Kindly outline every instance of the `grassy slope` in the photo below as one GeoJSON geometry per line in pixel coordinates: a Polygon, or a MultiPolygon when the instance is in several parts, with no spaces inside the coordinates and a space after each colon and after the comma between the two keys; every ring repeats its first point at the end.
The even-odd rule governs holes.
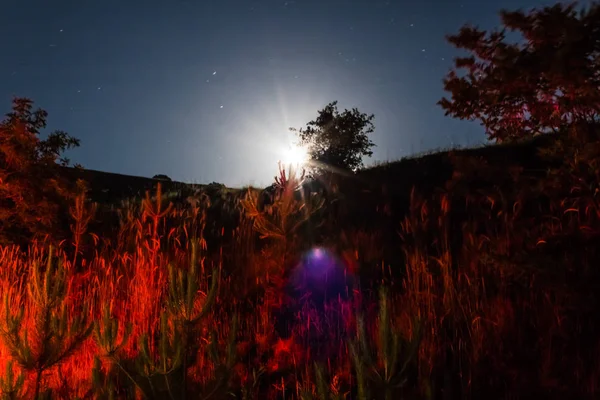
{"type": "MultiPolygon", "coordinates": [[[[409,214],[412,189],[425,199],[431,198],[446,186],[455,174],[460,172],[455,160],[462,157],[480,164],[482,160],[491,167],[502,170],[515,167],[522,168],[522,175],[544,178],[551,164],[538,155],[539,149],[548,146],[554,139],[550,136],[541,136],[534,139],[512,144],[492,145],[476,148],[446,150],[413,157],[362,170],[355,175],[336,177],[339,191],[334,202],[322,217],[333,219],[333,230],[323,232],[321,238],[315,238],[315,244],[330,241],[342,231],[378,232],[383,257],[389,262],[402,264],[398,250],[398,234],[401,221],[409,214]]],[[[188,196],[202,192],[209,195],[212,205],[208,217],[208,226],[218,233],[223,225],[228,230],[237,228],[236,216],[232,217],[222,208],[234,205],[246,191],[210,185],[194,185],[177,182],[163,182],[154,179],[88,170],[66,169],[71,176],[85,179],[90,183],[90,199],[108,207],[102,225],[109,230],[116,222],[111,207],[120,205],[122,199],[143,197],[146,191],[154,192],[157,182],[162,182],[163,193],[176,193],[181,202],[188,196]],[[224,202],[225,196],[230,200],[224,202]]],[[[502,177],[475,179],[469,177],[466,181],[470,191],[501,185],[502,177]]],[[[456,218],[463,221],[468,217],[463,213],[456,218]]]]}
{"type": "MultiPolygon", "coordinates": [[[[423,369],[423,381],[411,378],[412,383],[433,381],[437,393],[468,391],[475,398],[496,398],[488,393],[519,394],[525,398],[544,397],[550,393],[597,393],[598,360],[597,286],[600,276],[593,267],[600,260],[598,220],[584,212],[577,217],[571,212],[572,188],[579,175],[586,184],[593,181],[583,170],[572,175],[562,151],[547,159],[538,154],[554,140],[549,136],[515,144],[438,152],[364,170],[357,174],[336,179],[340,192],[313,223],[326,219],[317,238],[310,233],[289,242],[299,250],[322,243],[335,248],[337,254],[350,249],[361,281],[361,296],[366,295],[363,277],[380,286],[379,270],[388,265],[402,279],[391,279],[398,323],[409,333],[409,319],[418,316],[423,327],[418,368],[423,369]],[[548,171],[552,164],[564,165],[565,179],[558,185],[548,171]],[[411,203],[412,188],[423,197],[411,203]]],[[[297,320],[272,310],[265,299],[281,291],[279,280],[268,280],[280,266],[276,261],[288,249],[270,241],[259,241],[255,232],[232,216],[243,213],[236,202],[241,193],[208,184],[212,205],[205,218],[207,238],[206,266],[216,259],[225,274],[218,317],[227,319],[231,310],[241,310],[240,320],[249,325],[260,314],[260,321],[289,321],[303,344],[310,343],[310,330],[303,330],[306,315],[319,316],[317,308],[297,320]],[[256,281],[256,288],[264,289],[264,297],[245,288],[256,281]],[[233,238],[226,243],[220,243],[221,237],[233,238]]],[[[121,227],[126,244],[117,243],[122,249],[131,240],[133,258],[107,252],[94,264],[100,272],[120,261],[133,272],[124,278],[123,309],[130,313],[121,318],[139,322],[155,315],[140,309],[139,304],[154,303],[162,286],[146,291],[131,292],[137,288],[146,290],[153,261],[144,258],[146,253],[137,249],[151,248],[155,242],[144,233],[152,223],[139,216],[121,227]],[[125,265],[130,259],[138,260],[137,264],[125,265]]],[[[90,182],[92,199],[111,207],[123,198],[138,197],[158,183],[153,179],[70,169],[65,172],[90,182]]],[[[336,368],[343,368],[348,357],[337,352],[345,334],[333,317],[320,324],[333,346],[319,347],[319,354],[340,361],[336,368]]],[[[241,330],[247,343],[255,343],[254,332],[272,332],[267,348],[281,346],[279,327],[269,331],[257,322],[256,331],[246,327],[241,330]]],[[[198,217],[170,217],[168,227],[189,228],[198,217]]],[[[290,371],[278,366],[268,378],[269,387],[290,371]]],[[[192,188],[182,183],[164,183],[165,192],[192,188]]],[[[112,301],[115,283],[109,280],[106,287],[112,301]]],[[[265,356],[267,360],[277,360],[276,351],[265,356]]],[[[109,235],[115,231],[113,222],[107,222],[109,235]]]]}
{"type": "MultiPolygon", "coordinates": [[[[460,156],[473,160],[483,160],[492,167],[500,168],[521,167],[524,175],[544,177],[550,165],[538,155],[538,150],[549,145],[554,138],[549,135],[513,144],[493,145],[475,148],[445,150],[403,159],[363,170],[354,175],[335,177],[339,190],[334,203],[326,213],[335,220],[336,230],[363,230],[380,233],[383,240],[382,244],[386,258],[393,259],[397,257],[396,244],[400,223],[410,210],[410,197],[413,189],[425,198],[431,198],[437,191],[442,190],[457,171],[454,160],[460,156]]],[[[175,202],[185,201],[188,196],[205,192],[211,199],[210,226],[224,224],[235,230],[236,223],[222,221],[227,212],[222,209],[224,204],[232,205],[246,193],[244,189],[228,188],[214,184],[206,185],[188,184],[180,182],[168,182],[147,178],[90,170],[66,168],[65,173],[73,179],[82,178],[89,183],[91,200],[99,203],[107,209],[120,205],[122,200],[143,197],[146,191],[154,192],[157,183],[161,182],[163,194],[171,193],[175,202]],[[225,203],[224,198],[230,198],[225,203]]],[[[484,177],[481,181],[468,181],[469,187],[474,190],[499,184],[484,177]]],[[[107,227],[113,224],[103,220],[107,227]]]]}
{"type": "MultiPolygon", "coordinates": [[[[387,195],[405,205],[413,188],[426,193],[443,186],[446,181],[452,177],[453,170],[450,155],[458,155],[475,158],[483,158],[493,165],[519,165],[531,173],[544,173],[547,167],[537,155],[537,148],[544,146],[552,139],[548,136],[513,144],[495,145],[473,148],[443,150],[419,156],[411,157],[365,169],[350,177],[343,177],[340,182],[343,192],[362,198],[377,195],[387,195]]],[[[173,181],[169,182],[155,179],[86,169],[64,168],[66,176],[74,180],[80,178],[88,182],[91,190],[90,197],[95,201],[102,203],[111,203],[132,197],[143,196],[146,191],[155,189],[157,183],[162,182],[163,192],[182,191],[193,191],[208,186],[173,181]]],[[[238,191],[230,187],[230,191],[238,191]]]]}

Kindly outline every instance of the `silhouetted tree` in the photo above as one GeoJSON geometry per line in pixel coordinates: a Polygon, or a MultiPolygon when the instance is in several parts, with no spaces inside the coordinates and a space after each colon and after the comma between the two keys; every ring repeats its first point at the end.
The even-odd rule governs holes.
{"type": "Polygon", "coordinates": [[[457,34],[446,37],[457,48],[467,50],[469,56],[455,58],[455,66],[444,80],[445,90],[451,93],[451,99],[444,98],[438,103],[448,114],[460,119],[479,120],[486,129],[489,138],[502,141],[556,131],[574,122],[588,122],[597,120],[600,107],[600,5],[594,2],[589,8],[578,11],[574,5],[558,5],[532,10],[528,13],[521,11],[501,11],[502,29],[489,32],[467,25],[463,26],[457,34]],[[508,42],[507,33],[513,36],[513,32],[520,34],[520,41],[508,42]]]}
{"type": "Polygon", "coordinates": [[[309,122],[305,128],[290,128],[299,137],[301,145],[307,146],[310,158],[314,163],[313,168],[322,170],[330,167],[349,170],[353,171],[363,166],[362,156],[372,156],[371,148],[375,146],[368,136],[375,130],[372,122],[374,118],[374,114],[368,115],[360,112],[355,107],[351,110],[346,109],[340,114],[336,101],[330,103],[318,112],[318,117],[314,120],[309,122]]]}
{"type": "Polygon", "coordinates": [[[70,161],[62,156],[64,151],[70,148],[79,146],[79,140],[61,131],[50,132],[45,139],[40,139],[40,131],[46,127],[47,112],[40,109],[33,111],[33,101],[23,98],[15,98],[13,102],[12,110],[0,124],[0,244],[15,243],[24,244],[34,236],[50,233],[58,220],[59,203],[74,193],[74,188],[61,178],[59,172],[59,163],[65,167],[70,161]]]}
{"type": "Polygon", "coordinates": [[[157,180],[166,181],[171,182],[172,180],[171,178],[166,175],[162,174],[156,174],[158,175],[154,175],[152,179],[157,180]]]}

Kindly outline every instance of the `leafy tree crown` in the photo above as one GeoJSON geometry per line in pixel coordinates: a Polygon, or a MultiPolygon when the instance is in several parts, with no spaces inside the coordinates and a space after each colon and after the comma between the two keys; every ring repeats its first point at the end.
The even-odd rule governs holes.
{"type": "Polygon", "coordinates": [[[363,156],[372,156],[372,148],[376,145],[370,140],[369,135],[374,132],[373,114],[368,115],[355,108],[339,113],[336,101],[330,103],[318,112],[318,117],[307,124],[305,128],[291,129],[298,136],[301,145],[307,146],[310,158],[316,169],[334,168],[349,170],[355,170],[363,166],[363,156]]]}
{"type": "Polygon", "coordinates": [[[460,119],[479,120],[486,130],[489,138],[502,141],[556,131],[574,122],[597,120],[600,107],[600,4],[594,3],[587,9],[578,9],[575,4],[565,5],[561,4],[529,11],[501,11],[502,29],[489,32],[467,25],[463,26],[457,34],[448,36],[448,41],[456,47],[466,51],[468,55],[456,58],[454,68],[449,72],[444,81],[445,90],[450,93],[450,99],[443,97],[438,104],[445,110],[446,114],[460,119]],[[508,41],[516,34],[521,38],[516,41],[508,41]]]}
{"type": "Polygon", "coordinates": [[[32,236],[49,233],[57,221],[57,210],[62,200],[71,196],[73,191],[61,177],[58,165],[68,165],[69,161],[63,154],[65,150],[79,146],[79,140],[62,131],[51,132],[43,139],[40,132],[46,127],[47,112],[40,109],[34,110],[32,101],[25,98],[14,98],[12,109],[0,123],[0,243],[27,242],[32,236]]]}

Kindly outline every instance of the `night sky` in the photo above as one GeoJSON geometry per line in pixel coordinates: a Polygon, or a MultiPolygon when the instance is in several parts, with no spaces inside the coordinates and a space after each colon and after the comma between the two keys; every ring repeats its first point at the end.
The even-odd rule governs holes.
{"type": "Polygon", "coordinates": [[[365,163],[397,159],[417,152],[457,145],[474,145],[486,141],[479,124],[451,120],[435,103],[444,95],[442,80],[457,53],[445,40],[445,34],[454,33],[467,21],[486,29],[499,25],[498,11],[502,8],[517,9],[555,3],[551,1],[527,0],[431,0],[411,1],[389,0],[160,0],[2,0],[0,15],[0,113],[9,112],[12,96],[27,97],[49,112],[49,130],[61,129],[82,140],[81,146],[67,155],[87,168],[141,176],[165,174],[176,180],[200,183],[216,181],[232,186],[271,184],[282,151],[293,139],[287,128],[304,126],[328,101],[339,100],[339,109],[358,107],[362,112],[375,113],[374,156],[365,163]]]}

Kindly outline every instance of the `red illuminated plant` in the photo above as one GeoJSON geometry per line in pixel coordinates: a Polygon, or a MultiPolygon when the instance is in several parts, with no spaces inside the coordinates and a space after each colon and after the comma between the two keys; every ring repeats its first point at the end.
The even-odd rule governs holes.
{"type": "Polygon", "coordinates": [[[90,334],[92,330],[89,314],[73,310],[68,303],[68,272],[65,268],[62,260],[55,260],[50,249],[45,270],[36,262],[31,267],[31,278],[28,283],[25,300],[17,302],[18,311],[14,313],[13,309],[16,298],[10,299],[7,293],[4,298],[4,320],[0,327],[0,335],[12,358],[25,370],[35,374],[34,399],[39,399],[42,382],[43,373],[69,358],[90,334]],[[31,326],[26,322],[31,319],[31,326]]]}
{"type": "Polygon", "coordinates": [[[9,360],[6,365],[6,369],[3,375],[4,376],[0,376],[0,394],[2,399],[9,400],[17,400],[23,398],[24,393],[25,374],[20,373],[15,378],[13,366],[14,365],[12,360],[9,360]]]}

